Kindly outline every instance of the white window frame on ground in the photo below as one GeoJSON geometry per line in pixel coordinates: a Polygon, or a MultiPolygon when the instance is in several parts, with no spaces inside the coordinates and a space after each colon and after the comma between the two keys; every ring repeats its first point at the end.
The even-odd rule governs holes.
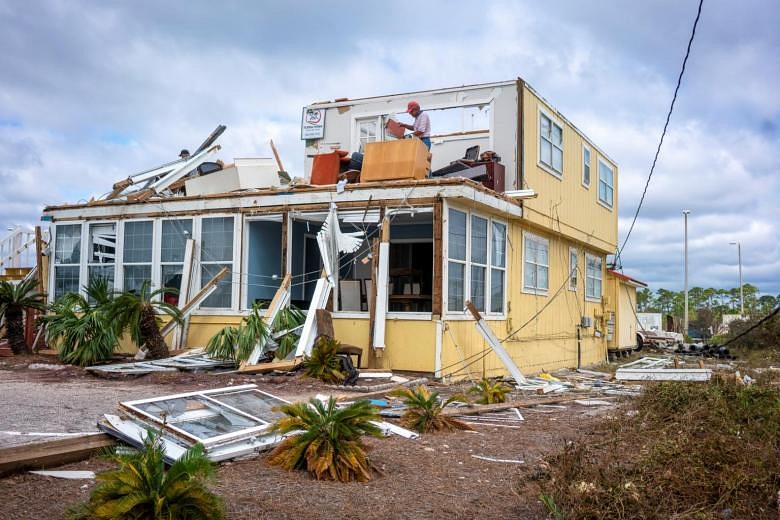
{"type": "Polygon", "coordinates": [[[549,265],[550,261],[549,248],[549,240],[540,236],[524,231],[523,236],[522,281],[522,292],[535,295],[546,296],[549,290],[549,265]],[[537,258],[529,260],[528,243],[533,242],[538,246],[542,246],[546,249],[547,264],[540,263],[537,258]],[[530,263],[536,272],[536,281],[534,286],[526,285],[526,273],[530,263]],[[540,268],[546,269],[546,279],[547,283],[545,287],[539,286],[539,272],[540,268]]]}
{"type": "Polygon", "coordinates": [[[538,161],[539,166],[557,178],[561,179],[564,173],[563,169],[565,144],[564,141],[564,125],[544,109],[540,108],[538,116],[538,131],[539,143],[538,150],[539,154],[538,161]],[[558,149],[561,158],[560,169],[555,168],[554,151],[558,149]],[[544,160],[543,155],[543,149],[549,145],[550,153],[550,158],[549,163],[544,160]],[[560,143],[554,143],[554,129],[556,126],[560,132],[560,143]],[[549,131],[545,134],[543,130],[543,119],[549,120],[549,131]]]}
{"type": "Polygon", "coordinates": [[[463,308],[454,309],[450,308],[450,273],[453,265],[462,265],[464,274],[463,283],[463,302],[473,298],[472,287],[472,272],[474,268],[484,269],[484,303],[483,308],[479,309],[486,317],[493,319],[502,319],[506,312],[506,286],[507,282],[506,269],[506,260],[508,223],[504,221],[479,212],[471,211],[445,203],[444,209],[443,256],[442,300],[445,314],[452,318],[469,318],[463,308]],[[465,239],[465,257],[462,259],[456,256],[451,257],[450,228],[451,215],[453,211],[465,215],[466,220],[465,239]],[[487,222],[487,241],[486,262],[474,261],[473,240],[473,223],[475,219],[481,219],[487,222]],[[494,223],[499,225],[504,233],[501,242],[503,246],[503,266],[494,265],[495,248],[493,243],[494,223]],[[501,293],[500,312],[496,311],[492,296],[492,281],[494,273],[503,273],[501,293]]]}
{"type": "Polygon", "coordinates": [[[599,157],[598,164],[599,182],[598,199],[601,204],[611,210],[613,208],[614,200],[614,168],[599,157]],[[602,175],[602,166],[609,174],[609,183],[602,175]],[[603,192],[605,198],[602,198],[602,185],[604,188],[603,192]],[[609,193],[609,200],[606,200],[606,194],[609,193]]]}
{"type": "Polygon", "coordinates": [[[603,264],[602,258],[598,256],[587,253],[585,255],[586,268],[585,287],[585,296],[586,300],[594,302],[600,302],[603,294],[603,276],[602,272],[603,264]],[[595,267],[594,263],[597,263],[597,270],[595,267]],[[597,287],[599,291],[595,291],[597,287]]]}
{"type": "Polygon", "coordinates": [[[53,239],[49,287],[49,301],[53,302],[57,296],[63,296],[56,294],[56,282],[57,284],[56,273],[58,267],[71,269],[75,268],[77,275],[77,279],[76,292],[81,292],[83,289],[81,283],[81,260],[83,256],[82,246],[84,245],[83,234],[83,222],[65,222],[65,223],[53,225],[51,235],[53,239]],[[58,248],[61,244],[59,242],[62,237],[58,237],[58,230],[69,226],[73,226],[78,229],[78,233],[77,238],[79,242],[79,246],[77,249],[79,256],[79,262],[77,263],[58,261],[58,248]]]}
{"type": "Polygon", "coordinates": [[[571,291],[576,291],[578,282],[578,265],[579,259],[578,252],[577,248],[573,247],[569,247],[569,278],[568,289],[571,291]]]}
{"type": "Polygon", "coordinates": [[[582,161],[583,167],[582,180],[582,184],[584,187],[589,189],[591,181],[591,169],[592,155],[590,147],[586,144],[583,144],[582,161]]]}

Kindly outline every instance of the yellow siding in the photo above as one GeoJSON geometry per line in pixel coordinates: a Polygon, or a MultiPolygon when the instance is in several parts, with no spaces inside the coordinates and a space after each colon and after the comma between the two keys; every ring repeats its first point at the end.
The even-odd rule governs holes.
{"type": "Polygon", "coordinates": [[[630,284],[625,283],[616,277],[608,274],[608,290],[610,305],[610,310],[616,311],[615,336],[614,341],[609,344],[609,348],[633,348],[636,344],[636,327],[637,327],[635,314],[636,304],[636,287],[630,284]]]}
{"type": "Polygon", "coordinates": [[[559,232],[568,237],[607,253],[615,253],[617,238],[617,227],[618,167],[582,137],[579,132],[552,108],[526,88],[523,97],[523,113],[524,136],[523,152],[524,186],[535,191],[539,197],[524,201],[524,219],[536,225],[559,232]],[[539,165],[539,118],[540,108],[563,128],[563,178],[558,178],[539,165]],[[598,161],[599,157],[613,168],[614,176],[614,198],[612,210],[608,209],[598,202],[598,161]],[[583,143],[591,145],[590,188],[582,186],[583,165],[583,143]]]}

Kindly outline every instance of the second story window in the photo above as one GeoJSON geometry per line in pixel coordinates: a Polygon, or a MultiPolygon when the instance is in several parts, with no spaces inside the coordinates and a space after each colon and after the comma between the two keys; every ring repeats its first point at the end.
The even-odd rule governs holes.
{"type": "Polygon", "coordinates": [[[590,186],[590,175],[591,155],[591,151],[587,146],[583,146],[583,173],[582,182],[583,186],[588,187],[590,186]]]}
{"type": "Polygon", "coordinates": [[[547,294],[549,283],[548,275],[549,265],[549,245],[548,240],[525,232],[523,252],[524,256],[523,271],[523,291],[543,295],[547,294]]]}
{"type": "Polygon", "coordinates": [[[598,192],[599,201],[611,208],[613,205],[614,183],[614,178],[613,171],[606,163],[599,159],[599,194],[598,192]]]}
{"type": "Polygon", "coordinates": [[[545,114],[540,112],[540,162],[559,174],[562,174],[563,154],[562,128],[558,124],[545,114]]]}
{"type": "Polygon", "coordinates": [[[366,144],[372,142],[379,140],[379,125],[377,117],[373,117],[369,118],[356,120],[358,139],[358,151],[362,153],[366,144]]]}

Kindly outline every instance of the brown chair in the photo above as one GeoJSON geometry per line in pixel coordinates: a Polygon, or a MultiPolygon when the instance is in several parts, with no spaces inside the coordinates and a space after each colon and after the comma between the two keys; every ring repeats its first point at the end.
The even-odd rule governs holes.
{"type": "MultiPolygon", "coordinates": [[[[331,312],[326,309],[316,309],[316,317],[318,336],[324,336],[334,340],[335,338],[331,312]]],[[[357,357],[357,362],[354,366],[359,369],[361,365],[362,353],[362,349],[356,346],[344,344],[341,344],[337,352],[337,353],[357,357]]]]}

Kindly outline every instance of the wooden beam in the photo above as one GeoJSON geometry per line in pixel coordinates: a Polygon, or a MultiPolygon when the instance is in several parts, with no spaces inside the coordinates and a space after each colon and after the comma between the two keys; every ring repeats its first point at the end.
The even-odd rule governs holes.
{"type": "Polygon", "coordinates": [[[274,140],[270,140],[270,145],[276,162],[278,167],[279,172],[286,172],[277,149],[273,141],[274,140]]]}
{"type": "MultiPolygon", "coordinates": [[[[187,239],[185,243],[185,252],[183,261],[182,276],[179,295],[179,310],[182,310],[189,300],[189,295],[191,291],[191,282],[193,278],[193,271],[195,248],[195,241],[192,239],[187,239]]],[[[183,320],[182,326],[175,326],[176,333],[173,343],[174,350],[183,348],[186,343],[190,317],[187,315],[183,320]]]]}
{"type": "MultiPolygon", "coordinates": [[[[186,317],[188,315],[204,300],[216,289],[218,283],[225,275],[229,271],[229,267],[223,267],[207,284],[203,286],[181,310],[182,317],[186,317]]],[[[167,336],[177,325],[176,320],[172,320],[164,325],[160,332],[163,337],[167,336]]]]}
{"type": "Polygon", "coordinates": [[[258,373],[263,374],[278,370],[281,371],[287,371],[291,370],[300,364],[300,360],[295,359],[293,360],[284,360],[276,362],[265,363],[261,363],[253,365],[246,365],[239,368],[239,373],[252,374],[256,374],[258,373]]]}
{"type": "Polygon", "coordinates": [[[498,356],[511,376],[514,378],[518,385],[522,385],[527,383],[526,379],[511,357],[501,344],[471,301],[466,301],[466,306],[476,321],[476,327],[487,343],[498,356]]]}
{"type": "Polygon", "coordinates": [[[289,212],[285,212],[282,214],[281,237],[281,268],[280,272],[285,275],[290,275],[287,270],[288,248],[289,247],[288,240],[289,212]]]}
{"type": "Polygon", "coordinates": [[[115,445],[116,441],[111,437],[102,433],[84,435],[0,449],[0,477],[27,470],[36,469],[50,468],[72,462],[83,460],[104,449],[115,445]]]}
{"type": "Polygon", "coordinates": [[[443,202],[439,200],[434,204],[433,213],[433,252],[434,256],[433,269],[432,306],[432,314],[435,316],[441,316],[443,307],[442,301],[443,287],[443,214],[443,202]]]}
{"type": "Polygon", "coordinates": [[[43,295],[44,291],[44,285],[43,253],[43,244],[41,228],[40,226],[35,226],[35,236],[36,258],[36,263],[38,282],[38,292],[43,295]]]}

